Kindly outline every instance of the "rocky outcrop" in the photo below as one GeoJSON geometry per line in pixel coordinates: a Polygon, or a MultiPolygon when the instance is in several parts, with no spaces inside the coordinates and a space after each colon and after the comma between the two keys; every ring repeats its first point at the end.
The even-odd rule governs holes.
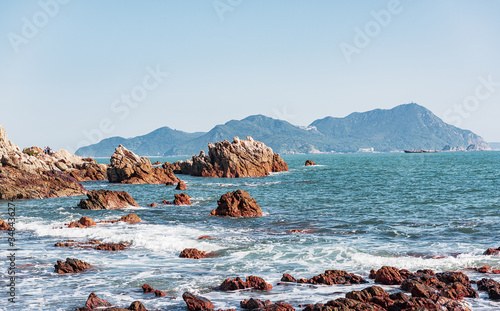
{"type": "Polygon", "coordinates": [[[254,198],[250,197],[249,193],[240,189],[233,192],[229,192],[221,196],[221,197],[218,201],[218,208],[211,211],[210,216],[235,217],[258,217],[262,216],[262,212],[259,206],[254,198]]]}
{"type": "Polygon", "coordinates": [[[89,209],[93,210],[104,209],[117,209],[124,208],[129,206],[133,206],[137,207],[139,206],[136,202],[131,195],[124,191],[114,191],[106,190],[100,189],[102,190],[97,190],[89,191],[87,194],[88,199],[83,199],[79,202],[78,206],[83,209],[89,209]]]}
{"type": "Polygon", "coordinates": [[[38,199],[52,197],[70,196],[81,195],[85,193],[85,189],[73,178],[62,171],[69,171],[73,166],[82,161],[79,157],[75,156],[64,150],[59,150],[51,156],[38,153],[39,148],[32,148],[23,153],[20,148],[9,140],[4,128],[0,124],[0,181],[0,199],[38,199]]]}
{"type": "Polygon", "coordinates": [[[174,205],[191,205],[192,203],[190,200],[191,197],[188,195],[184,193],[179,193],[181,194],[174,194],[175,199],[174,200],[174,205]]]}
{"type": "Polygon", "coordinates": [[[112,183],[143,184],[167,184],[174,185],[180,181],[174,174],[172,170],[161,167],[153,167],[153,166],[148,158],[138,156],[121,145],[115,149],[115,153],[111,156],[110,165],[107,171],[109,181],[112,183]]]}
{"type": "Polygon", "coordinates": [[[11,164],[4,164],[0,169],[0,199],[34,199],[51,198],[67,196],[76,196],[86,194],[86,189],[73,178],[65,173],[58,171],[40,171],[36,170],[28,171],[16,167],[8,166],[11,164]]]}
{"type": "Polygon", "coordinates": [[[0,231],[4,230],[8,230],[10,229],[10,225],[2,219],[0,217],[0,231]]]}
{"type": "Polygon", "coordinates": [[[488,279],[484,278],[477,282],[478,290],[487,292],[490,300],[491,299],[496,300],[500,300],[500,283],[492,279],[488,279]]]}
{"type": "Polygon", "coordinates": [[[83,271],[92,267],[91,265],[83,261],[76,259],[67,258],[65,262],[61,261],[58,260],[56,264],[54,265],[55,269],[55,272],[59,274],[72,273],[76,273],[83,272],[83,271]]]}
{"type": "Polygon", "coordinates": [[[79,182],[84,181],[102,181],[107,179],[107,170],[108,166],[105,164],[98,164],[95,160],[90,158],[85,158],[82,163],[76,163],[73,170],[69,170],[69,174],[79,182]]]}
{"type": "Polygon", "coordinates": [[[88,308],[93,309],[112,306],[112,304],[105,300],[98,297],[96,294],[92,293],[89,296],[87,301],[85,305],[88,308]]]}
{"type": "Polygon", "coordinates": [[[166,293],[160,290],[153,289],[150,285],[146,284],[145,283],[142,287],[144,293],[154,293],[156,297],[162,297],[166,296],[166,293]]]}
{"type": "Polygon", "coordinates": [[[182,161],[169,165],[165,164],[164,167],[174,168],[178,168],[178,172],[195,176],[214,177],[225,177],[229,178],[236,177],[260,177],[267,176],[271,172],[288,171],[288,166],[286,162],[280,158],[279,154],[273,153],[272,149],[261,142],[255,141],[250,137],[245,140],[241,140],[236,136],[232,142],[226,141],[218,142],[208,145],[209,151],[208,156],[202,151],[199,156],[194,156],[190,159],[186,161],[182,161]]]}
{"type": "Polygon", "coordinates": [[[332,285],[336,284],[345,285],[359,284],[368,283],[365,279],[352,273],[340,270],[327,270],[323,273],[308,279],[298,279],[298,280],[289,274],[284,273],[281,282],[292,282],[313,284],[317,284],[332,285]]]}
{"type": "Polygon", "coordinates": [[[220,289],[224,291],[240,290],[241,289],[251,288],[259,290],[268,290],[272,289],[272,285],[265,282],[262,278],[255,276],[247,276],[245,283],[242,279],[238,277],[234,279],[227,279],[220,285],[220,289]]]}
{"type": "Polygon", "coordinates": [[[306,160],[305,165],[306,166],[313,166],[317,165],[314,161],[310,160],[306,160]]]}
{"type": "Polygon", "coordinates": [[[187,187],[185,183],[186,182],[180,181],[177,185],[175,189],[178,190],[187,190],[187,187]]]}
{"type": "Polygon", "coordinates": [[[201,251],[195,248],[186,248],[181,252],[179,256],[180,258],[199,259],[203,258],[210,257],[211,253],[207,253],[206,251],[201,251]]]}
{"type": "Polygon", "coordinates": [[[185,292],[182,296],[183,300],[186,302],[187,306],[190,311],[201,311],[212,310],[215,308],[212,302],[206,298],[199,296],[197,296],[189,292],[185,292]]]}

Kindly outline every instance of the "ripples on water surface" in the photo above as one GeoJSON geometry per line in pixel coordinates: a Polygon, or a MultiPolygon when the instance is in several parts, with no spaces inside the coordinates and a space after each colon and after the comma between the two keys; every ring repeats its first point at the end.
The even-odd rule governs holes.
{"type": "MultiPolygon", "coordinates": [[[[322,302],[341,297],[348,291],[361,289],[369,285],[342,286],[276,285],[285,271],[295,276],[309,278],[328,269],[341,269],[368,277],[369,271],[387,265],[412,270],[430,268],[436,271],[463,270],[474,281],[486,276],[464,269],[486,265],[500,267],[500,256],[482,256],[488,247],[499,247],[500,217],[500,152],[470,153],[406,154],[284,155],[291,172],[276,173],[263,178],[221,179],[179,175],[188,185],[186,193],[193,197],[193,206],[169,206],[147,207],[149,203],[173,200],[174,188],[161,185],[111,185],[106,182],[84,182],[86,189],[125,190],[131,194],[142,207],[123,210],[103,211],[80,210],[76,205],[82,197],[17,201],[18,239],[17,265],[27,265],[18,269],[17,282],[18,303],[4,310],[72,310],[83,305],[91,291],[120,307],[127,307],[133,300],[140,300],[150,310],[187,310],[181,296],[187,289],[209,298],[217,308],[239,308],[239,301],[249,297],[288,301],[294,305],[322,302]],[[222,194],[239,188],[248,191],[259,203],[266,216],[256,219],[217,218],[208,216],[222,194]],[[224,279],[257,274],[274,285],[274,289],[268,292],[242,291],[229,293],[213,291],[212,287],[220,285],[224,279]],[[131,248],[121,252],[107,252],[53,247],[56,242],[68,239],[83,241],[94,238],[107,242],[131,241],[131,248]],[[62,229],[54,228],[84,216],[99,220],[116,219],[132,211],[145,221],[139,224],[108,224],[86,229],[62,229]],[[83,260],[98,267],[88,272],[74,275],[58,275],[54,273],[53,263],[68,257],[83,260]],[[217,252],[217,257],[199,260],[180,259],[179,252],[188,247],[217,252]],[[174,296],[178,299],[158,298],[142,293],[141,287],[145,282],[174,296]],[[310,159],[321,165],[313,167],[304,167],[305,159],[310,159]],[[288,233],[294,229],[310,229],[311,233],[288,233]],[[197,240],[201,235],[211,235],[212,240],[197,240]]],[[[499,310],[500,303],[487,300],[483,292],[480,299],[468,299],[474,310],[499,310]]],[[[6,287],[2,286],[0,309],[6,308],[6,287]]],[[[2,284],[6,281],[7,261],[3,259],[1,272],[2,284]]],[[[1,217],[6,219],[7,203],[0,202],[1,217]]],[[[5,255],[6,241],[3,237],[2,249],[5,255]]],[[[499,275],[486,275],[499,281],[499,275]]]]}

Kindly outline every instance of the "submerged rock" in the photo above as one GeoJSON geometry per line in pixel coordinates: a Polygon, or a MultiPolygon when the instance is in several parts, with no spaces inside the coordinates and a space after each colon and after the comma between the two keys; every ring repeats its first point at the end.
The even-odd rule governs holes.
{"type": "Polygon", "coordinates": [[[111,156],[110,164],[107,171],[109,182],[114,183],[141,184],[174,184],[180,181],[174,174],[172,170],[153,166],[148,158],[138,156],[121,145],[115,149],[115,153],[111,156]]]}
{"type": "Polygon", "coordinates": [[[267,176],[271,172],[288,171],[288,166],[286,162],[280,158],[279,154],[275,154],[272,149],[261,142],[255,141],[250,137],[245,140],[241,140],[236,136],[232,142],[226,141],[218,142],[208,145],[209,152],[207,157],[203,151],[198,156],[194,156],[190,159],[186,161],[181,161],[164,166],[174,169],[183,174],[187,174],[195,176],[214,177],[225,177],[229,178],[238,177],[260,177],[267,176]]]}
{"type": "Polygon", "coordinates": [[[58,260],[56,264],[54,265],[55,269],[55,272],[59,274],[72,273],[76,273],[83,272],[83,271],[92,267],[91,265],[83,261],[76,259],[67,258],[65,262],[61,261],[58,260]]]}
{"type": "Polygon", "coordinates": [[[117,209],[124,208],[130,206],[138,207],[139,206],[129,193],[122,191],[114,191],[106,190],[100,189],[102,190],[93,190],[88,192],[87,195],[88,199],[83,199],[79,202],[78,206],[83,209],[89,209],[93,210],[102,209],[117,209]]]}
{"type": "Polygon", "coordinates": [[[317,165],[314,161],[310,160],[306,160],[305,165],[306,166],[313,166],[317,165]]]}
{"type": "Polygon", "coordinates": [[[218,207],[210,213],[211,216],[234,217],[258,217],[262,216],[262,212],[259,206],[254,198],[250,197],[249,193],[240,189],[233,192],[229,192],[221,196],[221,197],[218,201],[218,207]]]}
{"type": "Polygon", "coordinates": [[[174,205],[191,205],[192,203],[190,200],[191,197],[188,195],[184,193],[179,193],[181,194],[174,194],[175,199],[174,200],[174,205]]]}

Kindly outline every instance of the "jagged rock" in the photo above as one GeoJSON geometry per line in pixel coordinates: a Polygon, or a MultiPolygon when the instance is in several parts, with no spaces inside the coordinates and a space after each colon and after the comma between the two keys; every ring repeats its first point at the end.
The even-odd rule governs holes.
{"type": "Polygon", "coordinates": [[[282,282],[297,282],[297,280],[292,276],[290,274],[284,273],[281,279],[282,282]]]}
{"type": "Polygon", "coordinates": [[[496,300],[500,300],[500,283],[492,279],[488,279],[484,278],[477,283],[478,289],[478,290],[482,291],[486,291],[488,293],[489,299],[496,300]]]}
{"type": "Polygon", "coordinates": [[[340,270],[327,270],[323,273],[308,279],[300,279],[298,280],[288,274],[284,274],[281,281],[290,282],[296,282],[300,283],[319,284],[331,285],[338,284],[349,285],[354,284],[358,284],[369,283],[361,277],[356,275],[355,274],[340,270]]]}
{"type": "Polygon", "coordinates": [[[107,170],[108,166],[105,164],[98,164],[95,160],[90,158],[85,158],[82,163],[78,163],[74,165],[74,169],[70,170],[69,174],[79,182],[84,181],[102,181],[107,179],[107,170]]]}
{"type": "Polygon", "coordinates": [[[115,153],[111,156],[110,164],[107,171],[109,182],[114,183],[141,184],[174,184],[180,181],[174,174],[172,170],[159,167],[153,167],[149,159],[145,157],[139,157],[121,145],[115,149],[115,153]]]}
{"type": "Polygon", "coordinates": [[[263,308],[264,307],[268,305],[269,305],[273,304],[268,300],[263,301],[259,299],[250,298],[249,300],[246,299],[240,302],[240,307],[244,309],[250,309],[250,310],[263,308]]]}
{"type": "Polygon", "coordinates": [[[0,231],[3,230],[8,230],[10,229],[10,225],[2,219],[0,217],[0,231]]]}
{"type": "Polygon", "coordinates": [[[247,192],[240,189],[233,192],[229,192],[221,196],[221,197],[218,201],[218,207],[209,214],[212,216],[235,217],[258,217],[262,216],[262,212],[260,208],[255,199],[251,198],[248,192],[247,192]]]}
{"type": "Polygon", "coordinates": [[[278,154],[273,153],[272,149],[261,142],[255,141],[250,137],[245,140],[241,140],[236,136],[232,142],[224,141],[213,144],[208,144],[209,152],[207,157],[203,151],[198,156],[194,156],[190,159],[186,161],[181,161],[164,166],[172,168],[181,173],[195,176],[214,177],[261,177],[269,175],[270,172],[288,171],[288,167],[285,161],[280,158],[278,154]]]}
{"type": "Polygon", "coordinates": [[[213,310],[214,306],[211,301],[203,297],[194,295],[194,294],[187,292],[185,292],[182,296],[184,301],[186,302],[187,306],[190,311],[198,311],[213,310]]]}
{"type": "Polygon", "coordinates": [[[54,266],[55,268],[55,272],[59,274],[84,272],[83,271],[92,267],[91,265],[83,261],[76,259],[67,258],[65,262],[61,261],[58,260],[56,264],[54,266]]]}
{"type": "Polygon", "coordinates": [[[101,209],[117,209],[124,208],[129,206],[133,206],[137,207],[139,206],[136,202],[131,196],[131,195],[124,191],[114,191],[106,190],[100,189],[102,190],[97,190],[89,191],[87,194],[88,199],[83,199],[79,202],[78,206],[84,209],[90,209],[94,210],[101,209]]]}
{"type": "Polygon", "coordinates": [[[306,166],[312,166],[317,165],[314,161],[310,160],[306,160],[305,165],[306,166]]]}
{"type": "Polygon", "coordinates": [[[96,294],[92,293],[91,293],[88,298],[87,302],[86,302],[85,306],[90,309],[102,308],[103,307],[108,307],[112,306],[112,304],[105,300],[98,297],[96,294]]]}
{"type": "Polygon", "coordinates": [[[174,194],[175,199],[174,200],[174,205],[191,205],[192,203],[190,200],[191,197],[188,195],[184,193],[179,193],[181,194],[174,194]]]}
{"type": "Polygon", "coordinates": [[[178,190],[187,190],[187,187],[184,181],[179,181],[179,182],[176,187],[175,189],[178,190]]]}
{"type": "Polygon", "coordinates": [[[482,254],[487,255],[500,255],[500,247],[496,249],[490,248],[489,248],[482,254]]]}
{"type": "Polygon", "coordinates": [[[111,251],[119,251],[124,250],[131,245],[130,244],[130,243],[121,242],[119,243],[101,243],[94,247],[94,249],[98,250],[111,251]]]}
{"type": "Polygon", "coordinates": [[[83,217],[77,222],[72,221],[68,226],[69,228],[73,228],[77,227],[80,228],[84,228],[94,226],[96,225],[96,222],[92,219],[88,217],[83,217]]]}
{"type": "Polygon", "coordinates": [[[186,248],[180,253],[179,257],[182,258],[199,259],[207,257],[209,254],[208,255],[206,251],[199,251],[198,249],[194,248],[186,248]]]}
{"type": "Polygon", "coordinates": [[[248,288],[253,288],[259,290],[268,290],[272,289],[272,285],[265,282],[262,278],[254,276],[247,276],[245,283],[241,278],[238,277],[234,279],[226,279],[220,286],[221,290],[226,291],[243,289],[248,288]]]}
{"type": "MultiPolygon", "coordinates": [[[[378,283],[388,285],[397,285],[402,283],[404,279],[408,278],[406,277],[404,272],[402,276],[401,272],[400,274],[400,270],[394,267],[383,266],[383,267],[378,270],[375,274],[375,282],[378,283]]],[[[403,271],[406,272],[408,271],[406,270],[403,271]]]]}

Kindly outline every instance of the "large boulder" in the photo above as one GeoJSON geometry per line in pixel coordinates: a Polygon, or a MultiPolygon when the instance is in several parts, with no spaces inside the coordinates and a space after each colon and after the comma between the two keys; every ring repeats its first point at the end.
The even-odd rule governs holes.
{"type": "Polygon", "coordinates": [[[180,180],[176,177],[171,169],[153,166],[148,158],[138,156],[121,145],[115,149],[115,153],[111,157],[110,164],[107,171],[109,182],[114,183],[141,184],[168,184],[172,185],[177,184],[180,180]]]}
{"type": "Polygon", "coordinates": [[[179,193],[181,194],[174,194],[174,205],[191,205],[192,203],[190,199],[191,197],[188,195],[184,193],[179,193]]]}
{"type": "Polygon", "coordinates": [[[114,191],[106,190],[100,189],[102,190],[97,190],[89,191],[87,194],[88,199],[83,199],[79,202],[78,206],[84,209],[89,209],[93,210],[102,209],[117,209],[124,208],[129,206],[133,206],[137,207],[139,206],[136,202],[131,195],[124,191],[114,191]]]}
{"type": "Polygon", "coordinates": [[[187,306],[190,311],[199,311],[212,310],[215,308],[212,302],[206,298],[199,296],[197,296],[189,292],[185,292],[182,296],[183,300],[186,302],[187,306]]]}
{"type": "Polygon", "coordinates": [[[233,192],[229,192],[221,196],[220,200],[218,200],[218,208],[211,211],[210,216],[236,217],[258,217],[262,216],[262,212],[259,206],[254,198],[250,197],[249,193],[240,189],[233,192]]]}
{"type": "Polygon", "coordinates": [[[275,154],[272,149],[261,142],[255,141],[250,137],[245,140],[241,140],[236,136],[232,142],[225,141],[208,144],[209,151],[208,156],[202,151],[199,156],[194,156],[190,159],[186,161],[180,161],[173,164],[165,165],[165,167],[178,168],[179,173],[196,176],[213,177],[260,177],[267,176],[271,172],[288,171],[288,166],[286,162],[280,158],[279,154],[275,154]]]}

